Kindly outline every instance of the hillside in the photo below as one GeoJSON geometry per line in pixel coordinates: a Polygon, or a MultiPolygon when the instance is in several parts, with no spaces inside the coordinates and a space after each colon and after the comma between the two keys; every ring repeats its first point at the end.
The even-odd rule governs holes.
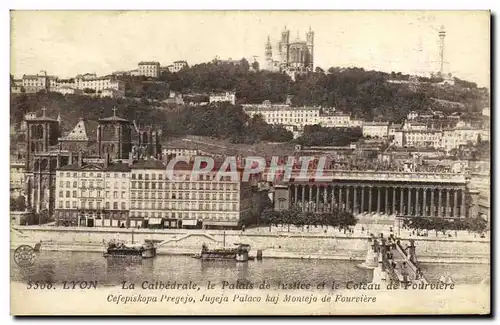
{"type": "MultiPolygon", "coordinates": [[[[439,80],[420,78],[418,84],[408,76],[400,73],[386,73],[355,68],[344,69],[330,68],[327,73],[318,67],[315,72],[299,77],[294,82],[285,74],[251,70],[244,59],[239,64],[205,63],[186,68],[176,73],[164,72],[158,80],[154,81],[141,77],[125,77],[127,95],[134,96],[119,99],[103,98],[75,95],[64,96],[58,93],[12,94],[10,102],[11,124],[16,128],[22,120],[25,113],[47,107],[47,114],[55,118],[60,113],[64,132],[68,131],[82,118],[94,121],[102,117],[111,116],[116,106],[118,115],[141,124],[155,125],[163,130],[165,136],[176,136],[193,135],[227,139],[234,143],[256,143],[260,141],[283,142],[292,140],[292,134],[281,127],[268,125],[258,117],[250,119],[239,105],[235,107],[228,104],[204,107],[176,106],[169,107],[161,102],[172,89],[185,95],[194,94],[206,94],[216,91],[235,91],[239,103],[262,103],[265,99],[275,103],[284,102],[288,95],[292,95],[292,106],[310,105],[335,108],[339,111],[349,112],[353,117],[368,120],[387,120],[391,122],[401,122],[411,110],[424,111],[430,108],[448,113],[456,111],[464,112],[467,118],[476,118],[483,107],[489,106],[489,94],[487,90],[467,81],[456,79],[453,86],[438,85],[439,80]]],[[[345,136],[318,130],[318,138],[341,139],[337,146],[354,136],[348,130],[345,136]]],[[[302,139],[304,143],[315,143],[317,139],[302,139]]]]}

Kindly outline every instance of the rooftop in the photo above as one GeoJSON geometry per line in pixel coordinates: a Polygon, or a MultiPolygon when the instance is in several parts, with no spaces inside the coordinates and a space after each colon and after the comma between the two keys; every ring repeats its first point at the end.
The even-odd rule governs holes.
{"type": "Polygon", "coordinates": [[[126,163],[111,163],[105,168],[104,164],[95,163],[87,164],[85,163],[80,166],[77,162],[73,164],[67,165],[59,168],[58,170],[63,171],[76,171],[97,170],[115,172],[129,172],[131,167],[126,163]]]}

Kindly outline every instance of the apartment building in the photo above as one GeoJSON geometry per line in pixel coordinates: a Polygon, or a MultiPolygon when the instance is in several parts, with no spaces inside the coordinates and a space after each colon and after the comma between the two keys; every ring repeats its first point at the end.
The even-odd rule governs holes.
{"type": "Polygon", "coordinates": [[[160,75],[160,63],[155,61],[143,61],[138,63],[138,71],[139,75],[149,77],[158,78],[160,75]]]}
{"type": "Polygon", "coordinates": [[[312,125],[320,123],[320,107],[291,107],[290,105],[278,104],[273,104],[247,105],[243,105],[243,108],[250,117],[260,114],[268,124],[278,124],[296,126],[301,129],[306,125],[312,125]]]}
{"type": "Polygon", "coordinates": [[[146,220],[148,227],[157,226],[168,228],[197,228],[214,226],[221,227],[237,227],[239,223],[250,217],[251,207],[251,190],[249,182],[243,182],[225,177],[220,180],[216,179],[216,171],[207,175],[199,175],[195,177],[191,176],[192,167],[185,164],[177,163],[174,171],[175,177],[183,177],[184,181],[177,181],[168,179],[165,166],[158,161],[152,160],[134,163],[131,170],[131,220],[136,220],[137,224],[146,220]]]}
{"type": "Polygon", "coordinates": [[[89,227],[129,227],[129,205],[130,165],[125,163],[107,163],[105,159],[100,163],[84,163],[80,155],[78,162],[59,168],[56,172],[56,195],[55,199],[56,221],[58,225],[63,225],[89,227]]]}
{"type": "Polygon", "coordinates": [[[174,61],[173,64],[167,66],[167,70],[172,73],[176,73],[188,66],[188,65],[187,61],[183,61],[181,60],[179,61],[174,61]]]}
{"type": "Polygon", "coordinates": [[[389,122],[364,122],[362,128],[363,137],[381,138],[385,138],[388,137],[389,127],[389,122]]]}

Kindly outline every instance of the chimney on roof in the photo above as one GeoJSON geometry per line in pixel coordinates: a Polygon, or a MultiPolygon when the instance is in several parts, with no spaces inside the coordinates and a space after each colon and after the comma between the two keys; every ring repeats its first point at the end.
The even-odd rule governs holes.
{"type": "Polygon", "coordinates": [[[104,168],[107,169],[109,165],[110,157],[109,153],[106,153],[104,161],[104,168]]]}
{"type": "Polygon", "coordinates": [[[82,152],[80,150],[78,153],[78,167],[81,168],[83,164],[82,152]]]}

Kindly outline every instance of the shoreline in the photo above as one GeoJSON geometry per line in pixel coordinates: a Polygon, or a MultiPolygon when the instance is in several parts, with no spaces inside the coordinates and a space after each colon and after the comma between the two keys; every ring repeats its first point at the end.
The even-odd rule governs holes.
{"type": "MultiPolygon", "coordinates": [[[[349,261],[364,262],[365,256],[357,253],[355,257],[344,254],[338,255],[303,255],[291,252],[279,252],[268,250],[263,253],[263,259],[278,259],[313,260],[349,261]]],[[[42,241],[41,251],[60,252],[102,253],[104,253],[104,248],[98,245],[70,244],[51,243],[45,246],[42,241]]],[[[432,264],[490,264],[490,260],[483,258],[476,259],[470,258],[448,258],[440,256],[424,256],[420,257],[416,256],[419,263],[432,264]]],[[[181,250],[177,249],[173,250],[159,249],[156,256],[185,256],[190,257],[198,253],[198,250],[188,249],[181,250]]],[[[15,245],[12,243],[10,251],[14,251],[19,245],[29,245],[33,247],[36,242],[20,242],[15,245]]]]}
{"type": "MultiPolygon", "coordinates": [[[[234,243],[248,243],[251,247],[251,255],[256,255],[257,250],[262,250],[263,258],[294,259],[365,261],[369,242],[367,233],[353,234],[345,234],[331,230],[327,232],[268,232],[261,228],[242,231],[167,229],[169,230],[108,228],[49,227],[45,226],[19,226],[11,228],[11,251],[24,243],[33,247],[36,243],[42,242],[41,251],[104,252],[104,243],[114,239],[129,241],[133,238],[138,243],[148,240],[153,240],[157,242],[157,255],[176,255],[191,256],[199,253],[202,245],[231,247],[234,243]]],[[[485,264],[490,264],[490,242],[488,238],[478,238],[474,240],[469,237],[464,236],[460,238],[440,237],[409,237],[404,235],[399,238],[407,244],[409,239],[414,239],[417,247],[417,260],[422,263],[485,264]]]]}

